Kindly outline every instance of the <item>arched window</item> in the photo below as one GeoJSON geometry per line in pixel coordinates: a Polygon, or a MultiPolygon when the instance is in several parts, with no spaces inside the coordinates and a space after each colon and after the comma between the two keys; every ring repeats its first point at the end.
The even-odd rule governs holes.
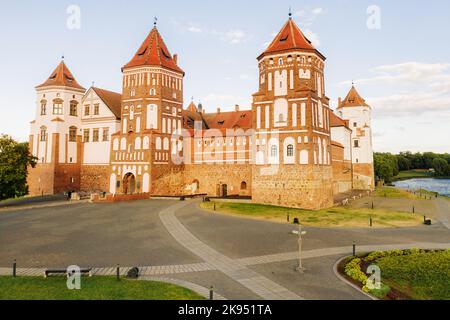
{"type": "Polygon", "coordinates": [[[164,138],[163,145],[163,149],[165,150],[169,150],[170,146],[169,145],[169,140],[168,138],[164,138]]]}
{"type": "Polygon", "coordinates": [[[278,155],[278,146],[274,145],[272,145],[271,148],[271,157],[277,157],[278,155]]]}
{"type": "Polygon", "coordinates": [[[284,115],[283,114],[279,114],[279,117],[278,122],[281,123],[285,122],[284,119],[284,115]]]}
{"type": "Polygon", "coordinates": [[[118,151],[119,149],[119,141],[116,137],[116,139],[114,139],[113,144],[113,149],[114,151],[118,151]]]}
{"type": "Polygon", "coordinates": [[[40,133],[40,140],[41,142],[45,142],[47,139],[47,129],[44,125],[42,128],[41,126],[40,133]]]}
{"type": "Polygon", "coordinates": [[[141,148],[141,143],[142,141],[140,137],[137,137],[135,141],[135,148],[136,150],[140,150],[141,148]]]}
{"type": "Polygon", "coordinates": [[[150,96],[155,96],[156,95],[156,91],[153,87],[151,90],[150,88],[150,96]]]}
{"type": "Polygon", "coordinates": [[[287,146],[287,156],[289,157],[293,157],[294,155],[294,146],[291,144],[287,146]]]}
{"type": "Polygon", "coordinates": [[[161,150],[162,148],[162,139],[159,137],[157,137],[156,140],[155,145],[156,143],[156,150],[161,150]]]}
{"type": "Polygon", "coordinates": [[[283,64],[283,59],[281,58],[279,58],[278,63],[281,67],[283,64]]]}
{"type": "Polygon", "coordinates": [[[148,150],[150,147],[150,140],[148,136],[145,136],[143,139],[143,149],[148,150]]]}
{"type": "Polygon", "coordinates": [[[69,128],[69,142],[76,142],[77,138],[77,128],[73,126],[69,128]]]}
{"type": "Polygon", "coordinates": [[[242,183],[241,181],[241,190],[247,190],[247,184],[244,180],[242,183]]]}

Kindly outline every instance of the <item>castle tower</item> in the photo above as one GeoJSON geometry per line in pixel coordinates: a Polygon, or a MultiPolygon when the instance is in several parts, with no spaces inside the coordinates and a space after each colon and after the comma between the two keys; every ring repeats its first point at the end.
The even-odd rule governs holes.
{"type": "Polygon", "coordinates": [[[289,19],[267,49],[258,57],[259,69],[259,91],[253,95],[253,126],[255,130],[254,152],[256,152],[253,170],[252,196],[254,202],[310,209],[318,209],[333,206],[332,174],[330,154],[331,150],[329,115],[329,99],[325,96],[324,74],[325,58],[304,35],[290,15],[289,19]]]}
{"type": "Polygon", "coordinates": [[[44,83],[36,87],[37,101],[35,120],[31,123],[30,142],[31,153],[39,159],[36,168],[29,170],[28,181],[30,195],[46,195],[79,190],[80,186],[81,144],[81,103],[85,90],[75,79],[65,63],[61,62],[44,83]]]}
{"type": "Polygon", "coordinates": [[[337,110],[339,116],[343,119],[348,120],[352,131],[352,156],[353,178],[353,189],[362,190],[374,190],[375,185],[374,172],[374,165],[371,120],[371,108],[359,94],[353,84],[348,94],[344,100],[339,99],[339,104],[337,110]]]}
{"type": "Polygon", "coordinates": [[[122,68],[123,74],[123,86],[121,120],[121,130],[112,137],[110,192],[114,194],[157,193],[164,194],[179,193],[176,187],[163,183],[159,183],[159,179],[181,169],[180,165],[173,164],[171,156],[181,148],[181,144],[174,136],[181,133],[182,126],[183,84],[184,73],[177,64],[177,55],[172,56],[155,25],[129,63],[122,68]]]}

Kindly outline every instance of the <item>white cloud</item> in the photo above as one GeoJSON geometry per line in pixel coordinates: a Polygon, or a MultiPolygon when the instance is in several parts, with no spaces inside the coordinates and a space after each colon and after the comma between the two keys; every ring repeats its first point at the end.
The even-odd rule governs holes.
{"type": "Polygon", "coordinates": [[[323,8],[319,8],[321,7],[317,8],[316,8],[312,10],[312,14],[316,16],[322,14],[323,12],[323,8]]]}
{"type": "Polygon", "coordinates": [[[242,30],[230,30],[224,33],[219,33],[219,35],[221,38],[221,39],[226,41],[232,44],[239,44],[246,41],[247,36],[246,35],[242,30]]]}
{"type": "Polygon", "coordinates": [[[198,27],[194,26],[190,26],[188,29],[188,31],[195,33],[201,33],[202,31],[202,29],[198,27]]]}
{"type": "Polygon", "coordinates": [[[304,29],[304,35],[312,42],[313,46],[317,48],[320,47],[320,41],[319,37],[317,33],[315,33],[309,29],[304,29]]]}
{"type": "MultiPolygon", "coordinates": [[[[356,80],[357,85],[362,85],[378,87],[381,89],[386,88],[394,93],[367,98],[367,102],[372,106],[376,117],[418,116],[425,113],[436,113],[442,116],[450,113],[450,64],[446,63],[434,63],[406,62],[401,64],[385,65],[379,66],[370,70],[375,76],[356,80]]],[[[340,85],[349,85],[350,81],[344,81],[340,85]]]]}

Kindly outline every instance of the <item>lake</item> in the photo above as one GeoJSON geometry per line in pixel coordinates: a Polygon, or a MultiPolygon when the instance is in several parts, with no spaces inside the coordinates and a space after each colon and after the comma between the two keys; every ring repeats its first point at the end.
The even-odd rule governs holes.
{"type": "Polygon", "coordinates": [[[437,192],[442,195],[450,196],[450,179],[433,179],[426,178],[422,179],[413,179],[401,181],[394,182],[394,186],[399,188],[413,190],[424,189],[433,192],[437,192]]]}

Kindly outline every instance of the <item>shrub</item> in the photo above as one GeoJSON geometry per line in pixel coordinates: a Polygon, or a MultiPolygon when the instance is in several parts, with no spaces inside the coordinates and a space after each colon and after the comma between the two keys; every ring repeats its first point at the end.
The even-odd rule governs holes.
{"type": "Polygon", "coordinates": [[[351,278],[365,285],[367,282],[368,277],[367,276],[361,269],[361,259],[359,258],[355,258],[345,265],[345,273],[351,278]]]}

